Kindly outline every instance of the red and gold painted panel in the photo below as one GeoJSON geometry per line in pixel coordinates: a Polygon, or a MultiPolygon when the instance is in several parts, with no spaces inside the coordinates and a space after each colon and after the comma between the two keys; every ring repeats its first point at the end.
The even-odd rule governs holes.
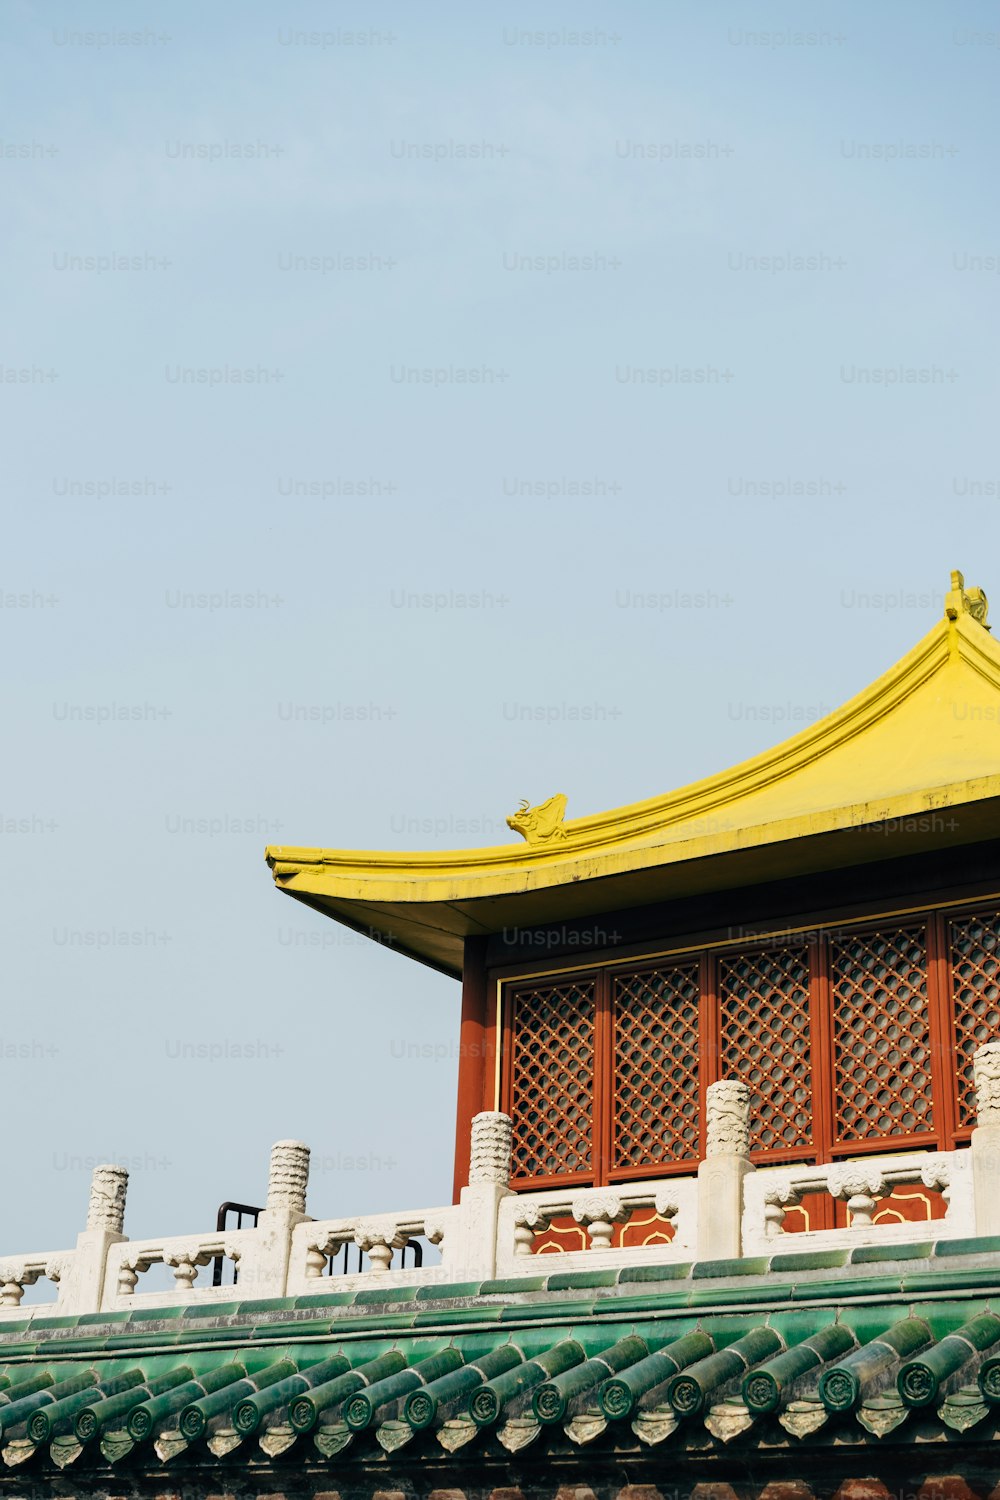
{"type": "MultiPolygon", "coordinates": [[[[674,1225],[660,1217],[653,1208],[637,1210],[627,1224],[615,1224],[610,1248],[627,1248],[669,1244],[675,1233],[674,1225]]],[[[531,1251],[535,1254],[546,1254],[585,1250],[590,1246],[586,1230],[570,1216],[559,1216],[551,1219],[549,1231],[537,1236],[531,1251]]]]}
{"type": "Polygon", "coordinates": [[[807,949],[784,948],[725,957],[719,964],[720,1052],[722,1066],[719,1076],[739,1078],[750,1086],[751,1149],[810,1147],[812,1143],[812,1074],[809,1019],[809,966],[807,949]]]}

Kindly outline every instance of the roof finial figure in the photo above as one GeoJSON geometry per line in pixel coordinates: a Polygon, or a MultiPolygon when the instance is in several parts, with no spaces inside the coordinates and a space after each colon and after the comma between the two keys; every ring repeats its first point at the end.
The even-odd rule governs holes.
{"type": "Polygon", "coordinates": [[[566,837],[563,821],[567,802],[566,794],[556,794],[537,806],[530,807],[527,799],[522,799],[520,807],[516,813],[507,818],[507,824],[512,830],[521,834],[530,845],[560,841],[566,837]]]}
{"type": "Polygon", "coordinates": [[[988,600],[983,590],[977,587],[965,589],[963,572],[954,569],[951,573],[951,589],[945,599],[945,615],[950,620],[955,620],[963,613],[967,613],[988,631],[992,629],[987,623],[988,600]]]}

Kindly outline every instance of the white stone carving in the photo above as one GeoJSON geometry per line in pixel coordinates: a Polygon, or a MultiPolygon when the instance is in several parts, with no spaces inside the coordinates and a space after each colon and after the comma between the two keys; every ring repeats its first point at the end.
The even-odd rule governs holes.
{"type": "Polygon", "coordinates": [[[1000,1041],[992,1041],[979,1047],[973,1056],[973,1068],[977,1102],[977,1125],[982,1126],[1000,1125],[1000,1041]]]}
{"type": "Polygon", "coordinates": [[[116,1234],[123,1234],[124,1216],[129,1172],[123,1167],[110,1164],[96,1166],[92,1174],[86,1226],[88,1230],[106,1230],[116,1234]]]}
{"type": "Polygon", "coordinates": [[[274,1144],[271,1151],[267,1201],[267,1210],[283,1210],[295,1214],[304,1214],[306,1210],[306,1194],[309,1171],[310,1148],[302,1142],[291,1140],[283,1140],[274,1144]]]}
{"type": "Polygon", "coordinates": [[[802,1192],[787,1179],[770,1185],[764,1193],[764,1205],[765,1235],[769,1240],[783,1233],[783,1223],[786,1211],[789,1207],[797,1207],[801,1202],[802,1192]]]}
{"type": "Polygon", "coordinates": [[[707,1123],[706,1156],[711,1157],[723,1155],[748,1157],[750,1147],[750,1091],[748,1085],[737,1079],[725,1079],[710,1085],[706,1093],[706,1113],[707,1123]]]}
{"type": "Polygon", "coordinates": [[[514,1215],[514,1226],[515,1256],[526,1256],[531,1254],[534,1239],[537,1234],[544,1233],[550,1226],[550,1218],[539,1203],[526,1199],[519,1202],[514,1215]]]}
{"type": "Polygon", "coordinates": [[[469,1179],[470,1185],[484,1183],[509,1186],[511,1162],[512,1121],[509,1116],[500,1112],[491,1111],[478,1113],[472,1121],[471,1136],[471,1155],[469,1179]]]}
{"type": "Polygon", "coordinates": [[[393,1251],[406,1245],[408,1238],[393,1221],[379,1220],[362,1220],[356,1224],[354,1234],[354,1243],[369,1256],[371,1273],[383,1273],[389,1270],[393,1256],[393,1251]]]}
{"type": "Polygon", "coordinates": [[[203,1249],[195,1242],[185,1245],[175,1245],[163,1253],[163,1263],[173,1268],[174,1278],[179,1290],[189,1290],[193,1288],[199,1267],[206,1265],[214,1258],[212,1253],[203,1249]]]}
{"type": "Polygon", "coordinates": [[[578,1195],[571,1201],[571,1212],[575,1221],[586,1226],[592,1249],[597,1250],[610,1249],[615,1223],[627,1222],[631,1215],[631,1210],[616,1192],[609,1190],[598,1190],[578,1195]]]}
{"type": "Polygon", "coordinates": [[[28,1267],[24,1260],[8,1261],[0,1264],[0,1307],[19,1307],[26,1286],[33,1285],[43,1273],[41,1268],[28,1267]]]}
{"type": "Polygon", "coordinates": [[[676,1218],[680,1211],[673,1189],[659,1188],[654,1196],[654,1208],[657,1215],[661,1218],[671,1222],[676,1218]]]}
{"type": "Polygon", "coordinates": [[[871,1226],[878,1200],[888,1196],[891,1192],[891,1184],[887,1183],[880,1167],[871,1163],[846,1162],[833,1164],[827,1172],[827,1189],[834,1198],[846,1200],[852,1228],[866,1228],[871,1226]]]}

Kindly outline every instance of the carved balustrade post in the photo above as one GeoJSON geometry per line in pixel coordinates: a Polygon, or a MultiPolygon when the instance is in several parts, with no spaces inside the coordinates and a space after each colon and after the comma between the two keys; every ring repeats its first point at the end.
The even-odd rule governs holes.
{"type": "Polygon", "coordinates": [[[59,1313],[76,1315],[95,1312],[112,1305],[119,1289],[114,1274],[109,1274],[109,1250],[126,1239],[123,1231],[129,1173],[125,1167],[110,1164],[96,1166],[92,1173],[85,1229],[78,1234],[75,1249],[60,1268],[58,1304],[59,1313]]]}
{"type": "Polygon", "coordinates": [[[868,1228],[872,1226],[874,1213],[880,1200],[889,1196],[892,1190],[891,1184],[886,1181],[880,1168],[873,1163],[849,1162],[833,1164],[827,1171],[827,1189],[831,1196],[846,1203],[850,1218],[850,1229],[868,1228]]]}
{"type": "Polygon", "coordinates": [[[708,1086],[706,1102],[706,1156],[698,1168],[698,1258],[711,1260],[739,1257],[742,1252],[742,1220],[745,1177],[754,1170],[749,1160],[750,1138],[750,1095],[748,1086],[740,1080],[727,1079],[708,1086]]]}
{"type": "Polygon", "coordinates": [[[240,1289],[252,1297],[276,1297],[285,1295],[288,1279],[293,1229],[307,1219],[306,1200],[309,1172],[310,1148],[298,1140],[281,1140],[271,1148],[266,1208],[259,1216],[258,1226],[242,1249],[240,1260],[240,1289]]]}
{"type": "Polygon", "coordinates": [[[785,1215],[788,1208],[800,1206],[802,1193],[789,1181],[782,1180],[772,1184],[764,1193],[764,1205],[765,1237],[770,1239],[782,1235],[785,1215]]]}
{"type": "Polygon", "coordinates": [[[976,1235],[1000,1235],[1000,1041],[992,1041],[980,1046],[974,1056],[973,1063],[977,1105],[977,1123],[971,1138],[971,1157],[976,1235]]]}
{"type": "MultiPolygon", "coordinates": [[[[489,1278],[496,1274],[497,1258],[497,1228],[500,1202],[510,1193],[512,1123],[510,1117],[496,1110],[476,1114],[472,1122],[469,1184],[460,1193],[460,1224],[454,1236],[450,1236],[446,1250],[451,1268],[463,1276],[489,1278]]],[[[525,1253],[515,1244],[514,1254],[525,1253]]]]}
{"type": "Polygon", "coordinates": [[[632,1211],[613,1190],[599,1190],[579,1195],[572,1200],[571,1211],[575,1221],[585,1226],[590,1240],[590,1248],[597,1250],[610,1250],[615,1224],[628,1222],[632,1211]]]}
{"type": "Polygon", "coordinates": [[[514,1256],[519,1257],[530,1256],[533,1252],[533,1245],[536,1235],[546,1232],[550,1226],[550,1219],[540,1204],[529,1200],[521,1200],[516,1208],[514,1218],[514,1256]]]}

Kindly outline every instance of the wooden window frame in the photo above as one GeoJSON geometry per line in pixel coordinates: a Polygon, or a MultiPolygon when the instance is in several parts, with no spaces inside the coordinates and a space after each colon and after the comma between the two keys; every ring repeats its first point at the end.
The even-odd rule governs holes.
{"type": "Polygon", "coordinates": [[[831,912],[819,926],[775,927],[748,940],[691,943],[612,956],[606,952],[589,955],[589,963],[555,960],[494,971],[490,974],[493,1091],[486,1106],[511,1110],[512,1013],[516,989],[526,984],[592,979],[594,984],[594,1045],[593,1124],[590,1171],[511,1179],[512,1189],[522,1191],[561,1187],[603,1186],[642,1178],[690,1174],[697,1165],[691,1158],[612,1167],[615,1085],[614,978],[663,966],[698,963],[698,1028],[699,1158],[705,1154],[705,1090],[720,1077],[721,1044],[718,963],[720,956],[767,951],[796,944],[796,931],[807,935],[809,1040],[812,1075],[812,1146],[760,1149],[751,1155],[756,1164],[819,1163],[850,1157],[925,1149],[950,1150],[969,1141],[972,1125],[958,1125],[960,1080],[957,1067],[954,994],[949,929],[950,920],[1000,910],[1000,896],[943,900],[917,909],[870,912],[846,920],[831,912]],[[835,1138],[834,1001],[831,973],[831,941],[885,929],[891,924],[900,927],[923,925],[926,934],[928,1031],[933,1129],[929,1131],[838,1142],[835,1138]]]}

